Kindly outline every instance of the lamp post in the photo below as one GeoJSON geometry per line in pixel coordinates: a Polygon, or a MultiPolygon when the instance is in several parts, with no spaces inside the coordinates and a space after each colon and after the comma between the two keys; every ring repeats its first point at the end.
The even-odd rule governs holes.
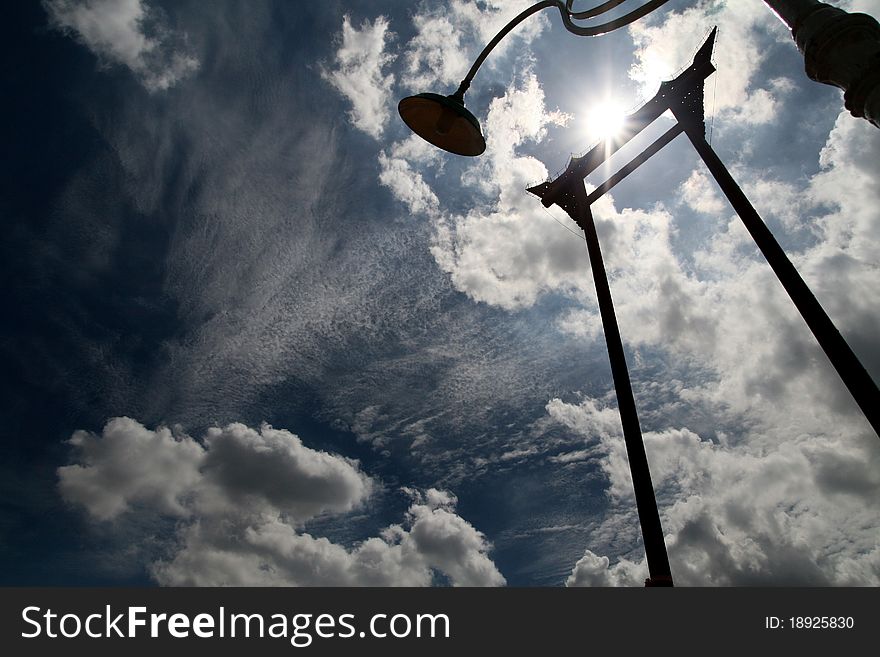
{"type": "MultiPolygon", "coordinates": [[[[846,12],[818,0],[764,0],[765,4],[786,24],[805,59],[805,69],[811,79],[844,89],[845,106],[855,116],[865,118],[880,128],[880,25],[876,19],[866,14],[846,12]]],[[[433,93],[423,93],[403,99],[398,106],[401,117],[414,132],[436,146],[455,154],[470,156],[480,155],[485,149],[485,143],[477,119],[464,107],[464,95],[477,71],[488,55],[506,35],[527,18],[544,9],[555,7],[559,10],[564,27],[577,36],[598,36],[628,25],[665,4],[669,0],[649,0],[643,5],[616,19],[595,26],[586,26],[575,23],[597,17],[621,5],[626,0],[607,0],[588,10],[577,12],[572,10],[573,0],[543,0],[526,9],[509,22],[483,49],[454,93],[446,96],[433,93]]]]}
{"type": "Polygon", "coordinates": [[[842,88],[844,94],[845,106],[853,116],[865,118],[880,128],[880,25],[874,17],[860,13],[850,13],[817,0],[763,0],[788,27],[800,51],[804,54],[806,74],[813,80],[842,88]]]}
{"type": "MultiPolygon", "coordinates": [[[[709,62],[715,31],[701,49],[705,62],[700,64],[700,52],[689,70],[668,84],[668,94],[662,90],[635,115],[643,114],[644,127],[669,105],[680,122],[641,156],[643,162],[679,134],[685,131],[736,209],[807,322],[876,430],[880,424],[880,393],[781,250],[720,161],[698,131],[702,121],[702,80],[714,69],[709,62]],[[698,101],[699,121],[681,108],[698,101]],[[675,109],[668,98],[676,88],[675,109]],[[815,325],[821,325],[828,335],[816,331],[815,325]],[[804,310],[806,303],[817,319],[804,310]],[[843,366],[834,360],[836,354],[843,366]]],[[[611,367],[649,570],[646,586],[673,586],[673,581],[622,343],[590,206],[594,198],[587,194],[582,181],[590,160],[583,164],[573,161],[558,179],[528,190],[540,196],[544,205],[559,204],[584,230],[611,367]]],[[[791,29],[796,43],[805,56],[807,74],[813,79],[843,88],[846,106],[854,116],[864,117],[880,128],[880,26],[874,18],[863,14],[849,14],[817,0],[763,0],[791,29]]],[[[583,12],[572,11],[573,0],[545,0],[532,5],[509,22],[484,48],[454,94],[446,96],[426,92],[400,100],[398,107],[401,118],[417,134],[437,147],[459,155],[478,156],[487,148],[477,119],[464,107],[464,95],[481,64],[498,43],[519,23],[544,8],[557,7],[567,30],[579,36],[597,36],[625,26],[665,4],[667,0],[651,0],[619,18],[589,28],[573,22],[595,18],[622,4],[625,0],[609,0],[583,12]]]]}

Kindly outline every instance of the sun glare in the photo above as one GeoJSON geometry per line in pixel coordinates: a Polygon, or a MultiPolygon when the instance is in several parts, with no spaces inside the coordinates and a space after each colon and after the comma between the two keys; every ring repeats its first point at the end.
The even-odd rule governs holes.
{"type": "Polygon", "coordinates": [[[586,130],[589,137],[592,141],[601,140],[607,141],[619,136],[623,127],[626,111],[621,104],[615,101],[606,101],[596,105],[588,112],[586,130]]]}

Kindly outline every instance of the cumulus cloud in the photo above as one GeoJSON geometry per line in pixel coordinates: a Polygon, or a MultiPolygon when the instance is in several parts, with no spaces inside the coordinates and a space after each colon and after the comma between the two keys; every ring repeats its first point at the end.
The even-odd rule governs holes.
{"type": "MultiPolygon", "coordinates": [[[[706,280],[690,271],[676,253],[673,244],[677,228],[673,215],[662,206],[647,210],[625,208],[618,211],[611,196],[605,196],[593,206],[594,218],[615,300],[615,309],[622,332],[628,345],[657,347],[675,353],[677,357],[702,358],[713,352],[717,338],[720,309],[714,306],[718,291],[706,280]],[[702,299],[703,303],[695,303],[694,298],[702,299]]],[[[585,338],[596,339],[602,331],[591,280],[587,279],[588,288],[578,297],[583,306],[569,311],[558,319],[557,325],[563,330],[585,338]]],[[[712,203],[705,197],[701,197],[701,203],[712,203]]]]}
{"type": "Polygon", "coordinates": [[[812,178],[808,193],[813,203],[830,205],[832,211],[822,217],[820,230],[823,238],[823,250],[843,249],[848,251],[859,260],[870,261],[873,245],[880,236],[878,221],[880,214],[880,188],[876,181],[876,165],[880,156],[880,140],[870,126],[851,120],[846,112],[842,111],[820,154],[819,163],[822,170],[812,178]]]}
{"type": "Polygon", "coordinates": [[[60,492],[64,498],[84,506],[91,515],[101,520],[109,520],[129,510],[132,504],[139,503],[176,515],[188,515],[184,501],[200,478],[199,470],[204,454],[202,447],[189,437],[175,437],[168,428],[161,427],[155,431],[149,430],[130,418],[121,417],[110,420],[105,426],[101,437],[86,431],[77,431],[69,441],[79,454],[79,463],[62,467],[58,469],[60,492]]]}
{"type": "Polygon", "coordinates": [[[97,521],[110,521],[132,510],[181,519],[169,556],[149,564],[154,577],[162,585],[325,585],[424,586],[433,583],[438,573],[454,586],[500,586],[506,582],[488,555],[491,546],[484,535],[455,513],[456,497],[447,491],[430,489],[425,492],[403,489],[412,499],[403,522],[384,528],[379,534],[348,548],[302,530],[303,525],[315,517],[338,515],[363,507],[373,493],[377,483],[361,471],[358,462],[309,448],[290,432],[263,425],[258,431],[241,424],[210,428],[201,442],[161,427],[151,431],[130,418],[113,418],[100,435],[77,431],[69,442],[75,449],[76,463],[59,468],[59,489],[66,502],[82,506],[97,521]]]}
{"type": "Polygon", "coordinates": [[[392,145],[389,153],[383,150],[379,154],[380,173],[379,180],[381,184],[390,189],[393,195],[407,206],[412,214],[436,215],[439,211],[440,204],[436,194],[414,165],[434,161],[438,157],[436,148],[416,135],[412,135],[406,139],[392,145]]]}
{"type": "MultiPolygon", "coordinates": [[[[778,415],[779,426],[793,430],[834,431],[839,412],[847,413],[853,431],[862,432],[861,418],[797,313],[762,259],[755,259],[755,249],[736,218],[722,231],[715,235],[703,252],[697,254],[703,284],[689,300],[689,306],[708,309],[712,299],[717,312],[710,320],[717,337],[711,356],[703,360],[722,376],[716,389],[715,403],[726,403],[743,412],[755,405],[756,397],[783,403],[782,408],[800,408],[795,417],[778,415]],[[811,424],[804,424],[794,418],[808,418],[811,424]]],[[[877,359],[867,346],[877,320],[877,271],[869,246],[878,242],[879,203],[880,193],[873,179],[880,146],[876,130],[841,114],[820,157],[821,171],[800,188],[776,180],[746,178],[746,186],[769,217],[776,217],[787,230],[810,231],[813,236],[801,250],[789,248],[789,255],[835,322],[871,371],[877,372],[877,359]]],[[[780,409],[768,408],[767,413],[778,414],[780,409]]]]}
{"type": "MultiPolygon", "coordinates": [[[[719,28],[713,59],[717,69],[716,80],[708,82],[713,92],[705,95],[707,113],[713,109],[731,125],[740,124],[751,127],[770,123],[782,117],[785,98],[795,87],[793,81],[784,77],[767,78],[765,66],[772,63],[777,48],[795,49],[789,28],[762,2],[736,2],[732,0],[699,0],[678,11],[659,11],[633,24],[628,28],[636,47],[634,64],[630,71],[630,77],[641,86],[642,95],[647,98],[655,93],[661,80],[672,78],[692,56],[712,26],[719,28]]],[[[844,0],[835,4],[846,10],[866,12],[876,16],[880,9],[878,0],[844,0]]],[[[785,115],[791,116],[793,109],[789,106],[785,115]]]]}
{"type": "Polygon", "coordinates": [[[842,111],[820,155],[821,171],[811,179],[807,194],[809,200],[830,211],[817,213],[813,223],[820,241],[805,254],[799,264],[804,276],[812,285],[815,293],[869,370],[876,378],[880,372],[880,357],[873,347],[880,305],[880,272],[877,267],[876,245],[880,239],[880,187],[876,182],[877,163],[880,159],[880,136],[867,122],[854,120],[842,111]]]}
{"type": "MultiPolygon", "coordinates": [[[[680,477],[699,499],[674,511],[670,496],[660,500],[680,561],[705,563],[707,576],[682,575],[684,582],[763,582],[789,558],[818,582],[876,581],[876,551],[864,546],[864,558],[852,557],[863,537],[855,523],[876,527],[876,519],[859,516],[832,538],[828,500],[839,494],[862,500],[877,487],[863,466],[874,454],[846,446],[866,438],[863,424],[737,219],[712,226],[712,238],[687,265],[673,247],[677,229],[675,207],[624,208],[607,196],[594,207],[625,341],[639,359],[639,349],[696,368],[688,384],[671,382],[661,367],[657,387],[674,400],[667,407],[646,409],[648,451],[669,490],[680,477]],[[798,472],[818,485],[824,498],[809,501],[807,514],[786,509],[800,490],[773,492],[766,505],[747,498],[746,482],[758,487],[775,475],[772,467],[798,472]],[[662,412],[701,408],[718,429],[713,436],[664,417],[662,412]],[[713,493],[730,502],[725,486],[740,492],[749,504],[722,508],[705,501],[713,493]],[[677,461],[683,453],[700,465],[689,470],[677,461]],[[816,538],[815,549],[784,532],[816,538]],[[725,481],[724,468],[743,480],[725,481]],[[756,515],[750,525],[736,514],[756,515]]],[[[233,426],[213,430],[200,441],[163,429],[152,431],[117,420],[121,426],[97,436],[78,432],[77,462],[58,471],[63,496],[103,521],[143,508],[178,520],[180,529],[170,555],[152,568],[162,583],[246,584],[251,583],[430,583],[438,571],[454,583],[501,583],[484,536],[455,513],[453,497],[434,491],[415,496],[402,522],[358,544],[342,545],[309,534],[303,524],[321,514],[342,514],[363,505],[376,485],[353,462],[309,450],[288,432],[233,426]]],[[[230,363],[270,384],[286,379],[291,367],[268,366],[295,352],[302,364],[327,358],[323,342],[312,349],[315,334],[338,340],[340,317],[350,317],[358,295],[379,300],[357,306],[358,333],[381,332],[412,317],[379,312],[389,297],[377,293],[390,279],[361,253],[344,263],[345,277],[314,285],[318,292],[291,296],[293,273],[255,266],[239,252],[243,243],[264,262],[298,263],[316,249],[312,240],[298,248],[276,237],[289,202],[273,194],[278,182],[224,151],[211,157],[204,176],[235,180],[234,194],[207,193],[194,229],[176,239],[169,288],[186,290],[181,312],[212,318],[193,341],[208,358],[183,369],[195,381],[226,379],[230,363]],[[210,244],[216,267],[203,265],[205,238],[210,244]],[[283,333],[293,318],[306,318],[298,332],[283,333]],[[223,168],[231,160],[250,174],[223,168]],[[231,197],[242,207],[220,207],[231,197]]],[[[434,222],[433,256],[458,289],[475,300],[512,310],[527,308],[546,293],[565,294],[581,305],[556,321],[567,332],[590,343],[601,335],[582,242],[563,228],[522,188],[547,176],[543,163],[522,153],[565,117],[547,109],[536,77],[526,73],[492,103],[485,123],[490,150],[461,179],[470,212],[443,209],[435,179],[444,172],[437,151],[412,136],[379,152],[380,182],[412,213],[434,222]]],[[[822,153],[821,171],[808,182],[742,181],[756,203],[767,203],[787,227],[808,225],[822,243],[792,255],[849,339],[872,359],[880,289],[873,251],[878,231],[876,165],[880,156],[875,130],[842,116],[822,153]]],[[[572,573],[571,582],[641,583],[644,566],[633,559],[625,455],[621,450],[616,409],[591,399],[575,406],[555,400],[547,412],[565,426],[582,412],[587,446],[551,457],[561,468],[601,457],[614,511],[596,531],[597,540],[572,573]]],[[[506,20],[515,3],[451,3],[416,21],[417,34],[400,80],[419,87],[434,79],[456,83],[468,64],[461,42],[443,37],[442,21],[468,11],[473,32],[496,29],[480,12],[506,20]]],[[[349,56],[325,76],[344,75],[349,93],[363,82],[370,103],[352,109],[352,120],[368,134],[382,135],[392,77],[385,69],[389,26],[381,18],[350,28],[349,56]]],[[[762,58],[744,37],[745,57],[726,64],[732,76],[718,90],[722,109],[731,119],[754,123],[771,119],[776,101],[791,88],[784,78],[756,88],[755,68],[762,58]]],[[[489,376],[476,348],[472,364],[459,362],[446,378],[442,410],[496,406],[509,389],[525,390],[522,360],[504,360],[505,376],[489,376]]],[[[663,33],[646,21],[640,60],[647,94],[691,57],[702,36],[694,21],[672,17],[663,33]],[[646,74],[657,53],[675,68],[646,74]]],[[[678,193],[684,204],[711,216],[720,206],[705,175],[696,170],[678,193]]],[[[269,161],[265,151],[287,157],[290,142],[278,137],[285,115],[251,141],[253,162],[269,161]]],[[[367,247],[392,263],[414,243],[389,239],[367,247]]],[[[293,160],[319,153],[331,169],[325,132],[318,135],[293,160]]],[[[498,459],[542,454],[524,441],[498,459]]],[[[360,437],[383,449],[389,433],[373,429],[360,437]]],[[[410,355],[394,364],[410,374],[426,362],[410,355]]],[[[422,416],[415,412],[405,422],[426,442],[422,416]]],[[[401,412],[381,405],[385,426],[399,424],[401,412]]],[[[753,9],[766,24],[766,8],[735,8],[749,26],[753,9]]],[[[154,160],[149,149],[145,168],[129,170],[140,181],[154,160]]],[[[469,474],[470,463],[456,457],[457,477],[469,474]]],[[[462,354],[461,340],[441,347],[462,354]]],[[[741,34],[722,25],[722,39],[741,34]]],[[[129,61],[108,51],[107,61],[129,61]]]]}
{"type": "Polygon", "coordinates": [[[754,206],[759,209],[766,222],[776,218],[788,231],[795,231],[803,229],[814,229],[813,214],[810,209],[813,203],[809,198],[804,198],[802,191],[797,185],[779,180],[766,177],[751,180],[744,186],[744,190],[754,206]]]}
{"type": "MultiPolygon", "coordinates": [[[[522,4],[516,0],[491,0],[480,3],[465,2],[461,0],[453,0],[417,14],[412,19],[417,34],[407,43],[404,59],[404,71],[401,77],[402,83],[412,90],[422,91],[431,90],[438,86],[457,87],[485,43],[491,40],[504,25],[522,11],[522,4]]],[[[547,25],[545,17],[539,16],[522,24],[497,46],[485,64],[490,67],[502,56],[506,49],[519,47],[535,38],[547,25]]]]}
{"type": "Polygon", "coordinates": [[[186,48],[184,36],[169,29],[159,10],[149,7],[141,0],[43,0],[52,26],[73,36],[87,47],[106,65],[121,64],[129,68],[149,91],[166,90],[198,69],[200,61],[186,48]]]}
{"type": "MultiPolygon", "coordinates": [[[[844,431],[821,437],[805,434],[768,443],[712,442],[685,428],[645,432],[644,437],[674,576],[681,585],[759,585],[773,582],[795,585],[876,585],[880,580],[880,554],[874,536],[880,519],[876,508],[880,496],[879,457],[870,436],[855,437],[844,431]]],[[[555,400],[548,404],[548,414],[599,446],[593,453],[607,477],[611,509],[595,535],[600,543],[635,524],[631,481],[622,434],[608,414],[617,410],[588,399],[576,406],[555,400]]],[[[567,586],[639,585],[647,574],[644,559],[633,561],[624,557],[615,562],[588,549],[572,570],[567,586]]]]}
{"type": "Polygon", "coordinates": [[[557,111],[549,112],[545,109],[543,92],[535,76],[529,74],[518,83],[511,84],[505,95],[492,101],[486,122],[487,150],[484,158],[463,174],[464,183],[489,199],[488,203],[475,205],[466,215],[445,216],[439,221],[432,253],[440,267],[450,273],[454,286],[474,299],[509,309],[531,306],[540,293],[550,290],[578,290],[583,284],[584,245],[575,231],[567,230],[532,197],[523,192],[526,186],[547,177],[547,169],[534,157],[519,154],[517,150],[523,143],[540,141],[548,126],[564,124],[569,117],[557,111]]]}
{"type": "Polygon", "coordinates": [[[344,513],[357,507],[369,497],[373,483],[359,469],[357,463],[339,456],[313,450],[304,446],[299,438],[289,432],[264,425],[258,432],[241,424],[231,424],[224,428],[209,428],[204,440],[205,454],[201,470],[205,483],[215,489],[236,508],[254,502],[262,508],[278,509],[301,523],[322,513],[344,513]]]}
{"type": "Polygon", "coordinates": [[[840,0],[838,6],[850,12],[861,12],[870,14],[873,16],[877,16],[880,11],[880,0],[840,0]]]}
{"type": "Polygon", "coordinates": [[[298,532],[290,525],[275,518],[241,528],[229,524],[228,519],[204,518],[181,532],[183,546],[171,560],[155,563],[152,568],[156,579],[164,585],[191,585],[206,586],[229,585],[345,586],[426,586],[434,583],[434,572],[442,573],[453,586],[501,586],[505,581],[487,555],[490,547],[483,534],[454,512],[454,503],[436,506],[431,499],[445,494],[429,488],[426,501],[417,495],[406,514],[406,522],[383,529],[380,537],[370,538],[350,549],[321,538],[298,532]]]}
{"type": "Polygon", "coordinates": [[[718,194],[716,183],[709,178],[705,171],[698,169],[692,172],[690,176],[681,186],[680,193],[683,202],[696,211],[706,214],[717,215],[724,211],[728,207],[718,194]]]}
{"type": "Polygon", "coordinates": [[[354,126],[377,139],[381,136],[390,117],[389,102],[394,75],[384,73],[384,69],[394,60],[394,56],[386,52],[386,44],[393,38],[387,18],[380,16],[373,21],[364,21],[359,29],[352,26],[349,15],[344,15],[340,46],[335,55],[335,67],[330,70],[322,70],[322,76],[353,104],[349,116],[354,126]]]}
{"type": "Polygon", "coordinates": [[[328,540],[297,532],[288,524],[274,520],[244,527],[233,527],[208,519],[187,527],[181,533],[182,546],[171,560],[155,562],[151,568],[155,578],[161,585],[180,586],[424,586],[431,584],[431,573],[421,556],[384,538],[370,538],[351,550],[328,540]]]}
{"type": "Polygon", "coordinates": [[[643,583],[648,574],[644,563],[639,564],[625,559],[621,559],[611,567],[609,557],[596,555],[591,550],[586,550],[584,556],[579,559],[565,583],[569,587],[598,587],[621,586],[637,586],[643,583]]]}
{"type": "MultiPolygon", "coordinates": [[[[804,398],[819,402],[821,411],[806,413],[811,420],[828,408],[828,390],[815,386],[816,377],[835,388],[813,341],[739,223],[702,168],[693,171],[678,192],[684,206],[715,218],[712,239],[686,262],[675,248],[678,228],[674,212],[662,205],[646,210],[618,208],[609,194],[592,207],[616,298],[619,321],[629,344],[660,349],[720,375],[715,384],[692,393],[738,414],[748,409],[755,394],[777,401],[804,398]]],[[[544,164],[519,152],[523,145],[540,140],[549,125],[563,123],[566,116],[545,110],[543,92],[535,76],[527,75],[492,102],[486,122],[488,152],[462,175],[461,184],[474,195],[464,216],[437,208],[438,197],[422,172],[426,163],[411,138],[380,154],[381,180],[414,213],[422,213],[435,221],[434,258],[458,289],[478,301],[512,310],[530,307],[545,292],[567,295],[584,304],[557,318],[559,328],[592,340],[601,332],[581,242],[558,224],[569,221],[566,216],[554,216],[521,190],[546,176],[544,164]]],[[[730,8],[724,3],[702,2],[679,13],[666,11],[656,25],[644,20],[631,27],[638,49],[635,76],[654,92],[657,84],[690,59],[702,36],[697,25],[720,23],[727,38],[736,38],[742,48],[717,47],[718,65],[734,71],[721,92],[719,105],[742,120],[745,112],[756,118],[769,93],[775,98],[790,91],[791,83],[781,77],[770,80],[766,91],[752,86],[765,52],[750,52],[763,38],[750,32],[766,28],[769,13],[764,6],[730,8]],[[647,71],[650,63],[667,68],[647,71]]],[[[850,130],[869,138],[863,125],[838,126],[821,159],[828,169],[814,179],[807,194],[794,183],[742,175],[744,186],[766,213],[792,230],[835,231],[835,239],[846,239],[854,219],[866,236],[878,222],[868,219],[876,205],[853,202],[867,188],[874,139],[838,152],[835,142],[850,130]],[[844,203],[853,214],[847,219],[822,221],[822,203],[844,203]],[[846,166],[837,164],[841,158],[861,157],[858,171],[844,182],[846,166]],[[845,199],[838,199],[843,188],[850,190],[845,199]]],[[[791,255],[807,272],[818,260],[837,268],[830,280],[837,282],[853,258],[815,252],[791,255]]],[[[864,324],[869,314],[865,308],[859,317],[844,322],[864,324]]],[[[859,269],[862,286],[871,272],[864,265],[859,269]]],[[[874,234],[860,244],[874,244],[874,234]]],[[[778,25],[779,38],[789,38],[778,25]]],[[[828,292],[832,303],[841,297],[828,292]]],[[[860,253],[859,263],[870,262],[860,253]]]]}
{"type": "Polygon", "coordinates": [[[550,125],[563,125],[571,118],[563,112],[546,110],[543,91],[535,74],[527,73],[522,79],[511,83],[503,96],[492,101],[485,124],[487,151],[479,161],[463,172],[461,182],[475,194],[475,205],[466,215],[457,215],[444,211],[435,192],[420,171],[427,165],[437,166],[438,150],[414,135],[379,154],[380,180],[413,213],[434,220],[435,232],[431,251],[440,268],[449,273],[455,287],[475,300],[513,310],[532,305],[541,293],[552,290],[580,290],[590,282],[584,276],[585,249],[575,227],[568,230],[534,198],[523,192],[525,187],[547,177],[547,169],[538,159],[518,153],[523,144],[540,142],[550,125]]]}
{"type": "MultiPolygon", "coordinates": [[[[718,422],[736,424],[744,418],[759,417],[781,435],[838,431],[841,422],[858,435],[865,430],[864,422],[829,363],[739,220],[717,195],[714,183],[698,168],[678,191],[684,204],[707,215],[713,233],[687,260],[675,244],[678,228],[672,212],[659,206],[651,211],[618,210],[598,203],[594,208],[615,296],[616,313],[627,345],[636,349],[649,349],[672,356],[677,363],[698,367],[698,380],[680,391],[681,401],[709,409],[718,422]]],[[[872,178],[879,152],[875,129],[841,115],[821,155],[822,170],[803,185],[737,171],[737,176],[769,222],[777,220],[788,233],[779,235],[784,243],[791,233],[800,238],[788,253],[831,316],[873,372],[879,363],[868,345],[877,317],[877,270],[867,250],[878,240],[878,204],[865,199],[880,198],[872,178]]],[[[594,312],[585,302],[584,308],[571,310],[556,322],[561,329],[592,340],[602,329],[594,312]]]]}

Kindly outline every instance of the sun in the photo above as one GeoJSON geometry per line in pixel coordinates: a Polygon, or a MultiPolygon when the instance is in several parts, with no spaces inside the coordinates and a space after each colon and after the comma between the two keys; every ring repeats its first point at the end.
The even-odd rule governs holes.
{"type": "Polygon", "coordinates": [[[624,125],[626,111],[622,104],[614,100],[606,100],[595,105],[588,111],[585,128],[588,136],[591,141],[603,140],[608,141],[620,136],[624,125]]]}

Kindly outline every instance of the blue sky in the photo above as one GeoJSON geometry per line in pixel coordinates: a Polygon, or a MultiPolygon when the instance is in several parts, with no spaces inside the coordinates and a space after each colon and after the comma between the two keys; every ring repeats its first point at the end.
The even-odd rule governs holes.
{"type": "MultiPolygon", "coordinates": [[[[466,96],[489,144],[479,160],[448,156],[411,135],[395,113],[399,98],[423,91],[451,93],[484,43],[526,2],[158,2],[154,0],[49,0],[4,8],[5,150],[2,193],[4,298],[0,543],[6,584],[481,585],[640,585],[647,574],[612,385],[584,242],[565,213],[524,192],[596,142],[588,120],[603,102],[634,109],[685,66],[714,24],[720,28],[705,104],[712,143],[875,380],[880,375],[878,248],[880,131],[845,111],[839,90],[809,81],[791,37],[761,1],[674,1],[629,28],[597,39],[566,33],[554,10],[524,23],[488,60],[466,96]]],[[[880,444],[690,145],[681,136],[594,206],[676,582],[683,585],[880,585],[880,444]]],[[[636,142],[587,181],[594,186],[640,150],[636,142]]],[[[878,0],[854,0],[838,6],[880,16],[878,0]]],[[[663,117],[646,140],[671,125],[663,117]]]]}

